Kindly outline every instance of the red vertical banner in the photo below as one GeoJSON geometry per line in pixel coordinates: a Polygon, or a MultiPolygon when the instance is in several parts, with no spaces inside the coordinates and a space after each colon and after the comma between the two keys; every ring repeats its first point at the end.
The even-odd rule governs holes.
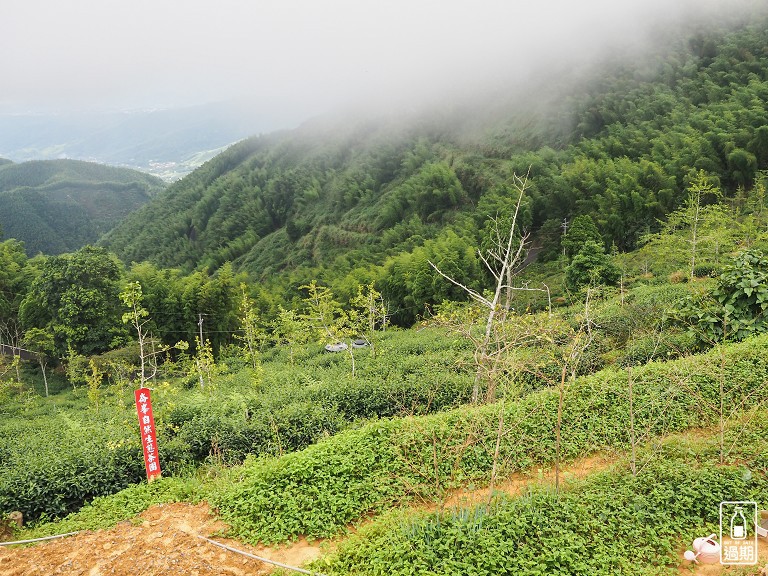
{"type": "Polygon", "coordinates": [[[150,390],[147,388],[141,388],[135,391],[135,398],[141,435],[147,477],[149,481],[161,476],[161,471],[157,447],[156,432],[150,396],[150,390]]]}

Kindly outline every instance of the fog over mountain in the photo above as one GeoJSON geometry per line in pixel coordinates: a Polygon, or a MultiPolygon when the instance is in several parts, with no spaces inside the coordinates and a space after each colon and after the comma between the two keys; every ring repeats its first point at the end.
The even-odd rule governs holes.
{"type": "Polygon", "coordinates": [[[658,29],[759,4],[754,0],[647,0],[571,2],[564,0],[515,1],[483,0],[356,2],[349,0],[270,0],[254,3],[226,0],[217,3],[173,0],[139,0],[129,3],[99,0],[76,0],[62,4],[53,0],[11,0],[5,3],[0,28],[0,58],[3,80],[0,90],[0,154],[15,159],[70,157],[148,168],[152,163],[202,161],[221,147],[251,134],[293,127],[308,118],[331,111],[384,108],[393,111],[481,95],[508,82],[524,86],[531,74],[553,69],[574,70],[609,53],[628,52],[650,45],[658,29]]]}

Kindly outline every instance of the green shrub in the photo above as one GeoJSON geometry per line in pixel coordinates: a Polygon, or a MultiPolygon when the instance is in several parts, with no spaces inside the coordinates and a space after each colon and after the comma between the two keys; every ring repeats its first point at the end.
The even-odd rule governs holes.
{"type": "Polygon", "coordinates": [[[629,341],[620,357],[619,363],[623,366],[638,366],[654,360],[670,360],[696,352],[700,347],[700,342],[694,335],[688,332],[681,332],[670,329],[660,334],[655,333],[642,335],[629,341]]]}
{"type": "Polygon", "coordinates": [[[716,277],[719,273],[719,269],[717,266],[710,264],[696,264],[693,269],[693,275],[697,278],[703,278],[708,277],[712,278],[716,277]]]}
{"type": "Polygon", "coordinates": [[[334,407],[305,401],[298,401],[270,408],[264,407],[258,402],[244,399],[245,407],[219,406],[182,405],[174,408],[169,415],[170,431],[168,435],[178,443],[179,450],[188,452],[193,461],[201,462],[211,457],[222,463],[229,464],[241,463],[248,454],[275,454],[302,449],[321,438],[335,433],[348,424],[334,407]]]}
{"type": "Polygon", "coordinates": [[[39,434],[36,445],[25,439],[25,450],[6,453],[6,461],[0,473],[0,512],[21,511],[26,519],[34,520],[44,516],[48,518],[59,518],[78,509],[86,502],[96,497],[117,492],[145,477],[142,449],[137,434],[133,437],[119,429],[94,426],[80,423],[71,428],[63,427],[61,420],[33,431],[30,427],[23,429],[23,434],[39,434]]]}
{"type": "MultiPolygon", "coordinates": [[[[558,402],[557,390],[545,389],[513,402],[455,410],[423,417],[374,422],[355,430],[348,430],[304,450],[278,459],[248,460],[242,470],[242,481],[215,494],[214,502],[237,535],[251,541],[279,541],[302,534],[312,537],[326,537],[335,534],[350,522],[414,497],[435,498],[444,490],[471,481],[487,481],[493,464],[493,449],[500,410],[507,425],[499,456],[501,472],[505,474],[539,465],[549,465],[555,461],[555,425],[558,402]]],[[[650,364],[633,370],[635,430],[650,438],[717,422],[721,383],[726,383],[724,401],[746,408],[763,400],[768,374],[768,336],[721,349],[702,356],[686,358],[664,364],[650,364]]],[[[564,399],[562,427],[562,460],[569,460],[597,450],[627,449],[630,441],[627,371],[609,369],[571,383],[564,399]]]]}
{"type": "Polygon", "coordinates": [[[634,476],[627,472],[601,473],[565,492],[557,493],[544,489],[536,489],[524,496],[472,509],[417,516],[396,514],[363,530],[342,545],[336,554],[313,563],[312,568],[327,574],[469,574],[485,576],[567,574],[595,576],[625,574],[671,574],[679,561],[679,543],[716,530],[718,524],[719,502],[726,500],[754,499],[760,502],[768,502],[768,481],[762,476],[746,474],[744,468],[692,465],[687,460],[658,461],[634,476]]]}

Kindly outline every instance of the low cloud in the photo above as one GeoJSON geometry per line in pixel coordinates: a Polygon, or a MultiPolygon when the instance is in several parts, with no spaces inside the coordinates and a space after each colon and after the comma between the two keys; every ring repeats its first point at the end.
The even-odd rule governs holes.
{"type": "Polygon", "coordinates": [[[262,0],[258,2],[182,0],[71,0],[9,0],[0,23],[0,54],[4,78],[0,96],[0,111],[44,111],[168,107],[247,97],[255,106],[291,122],[331,109],[366,102],[413,102],[483,91],[485,86],[506,78],[522,78],[545,66],[583,63],[605,52],[644,43],[652,29],[725,7],[723,2],[645,0],[576,2],[561,0],[396,0],[364,2],[357,0],[262,0]]]}

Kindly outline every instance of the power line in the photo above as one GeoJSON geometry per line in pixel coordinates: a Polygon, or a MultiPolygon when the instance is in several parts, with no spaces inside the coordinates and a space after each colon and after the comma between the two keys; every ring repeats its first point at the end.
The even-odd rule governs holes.
{"type": "Polygon", "coordinates": [[[281,563],[276,561],[254,555],[249,553],[223,544],[202,536],[197,536],[201,539],[226,550],[254,559],[286,569],[312,576],[326,576],[320,573],[313,572],[300,568],[281,563]]]}

